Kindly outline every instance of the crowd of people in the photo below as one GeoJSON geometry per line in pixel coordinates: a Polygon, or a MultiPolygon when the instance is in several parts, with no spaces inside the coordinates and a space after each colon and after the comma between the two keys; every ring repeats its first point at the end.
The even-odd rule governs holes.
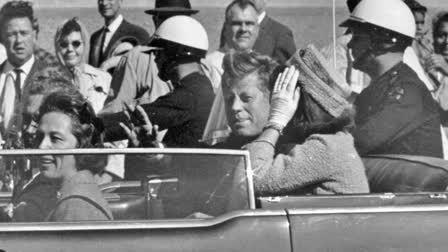
{"type": "MultiPolygon", "coordinates": [[[[351,15],[340,25],[348,29],[337,41],[337,45],[318,49],[311,45],[297,51],[292,31],[268,15],[265,0],[234,0],[226,7],[218,51],[210,51],[207,31],[194,17],[198,10],[193,9],[188,0],[155,0],[155,8],[145,11],[152,17],[156,30],[151,36],[142,28],[127,21],[120,12],[123,0],[98,0],[98,11],[104,19],[104,26],[90,36],[79,17],[73,17],[60,24],[54,36],[54,56],[37,45],[39,26],[30,2],[22,1],[9,1],[0,9],[0,41],[6,51],[0,67],[0,134],[3,149],[21,149],[28,148],[51,149],[152,147],[243,149],[249,151],[254,175],[255,193],[261,196],[323,194],[361,194],[376,190],[366,174],[366,168],[379,166],[380,162],[364,161],[373,155],[410,155],[441,159],[448,158],[448,59],[448,13],[438,14],[433,23],[431,39],[425,27],[427,8],[414,0],[346,0],[351,15]],[[335,54],[336,68],[329,63],[335,54]]],[[[121,155],[98,157],[63,155],[46,155],[25,172],[20,181],[15,181],[13,199],[7,214],[12,221],[45,221],[112,220],[113,216],[97,185],[114,181],[143,179],[146,167],[154,164],[121,155]]],[[[1,190],[12,189],[3,181],[1,190]]]]}

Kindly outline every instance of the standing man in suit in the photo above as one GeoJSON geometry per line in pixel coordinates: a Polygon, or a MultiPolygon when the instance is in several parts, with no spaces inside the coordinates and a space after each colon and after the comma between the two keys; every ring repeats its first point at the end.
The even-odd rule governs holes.
{"type": "Polygon", "coordinates": [[[29,3],[20,1],[12,1],[5,4],[0,11],[0,42],[5,46],[7,55],[7,60],[0,65],[0,136],[4,139],[20,131],[21,125],[21,118],[20,104],[30,86],[33,74],[43,68],[45,64],[39,60],[33,55],[36,44],[36,30],[33,24],[34,17],[32,8],[29,3]]]}
{"type": "MultiPolygon", "coordinates": [[[[123,103],[130,103],[138,99],[142,103],[149,103],[154,101],[160,96],[173,91],[172,85],[162,80],[158,76],[158,70],[154,60],[153,47],[144,45],[135,48],[123,56],[114,73],[111,84],[111,93],[102,112],[103,114],[118,112],[123,109],[123,103]]],[[[156,0],[154,8],[144,11],[151,16],[156,29],[160,26],[162,22],[171,17],[178,15],[184,15],[188,16],[196,14],[199,11],[192,8],[189,0],[156,0]]]]}
{"type": "Polygon", "coordinates": [[[116,42],[124,39],[137,40],[139,45],[149,42],[149,34],[142,28],[126,21],[120,13],[120,10],[123,0],[98,0],[98,8],[99,12],[103,17],[105,21],[105,26],[93,33],[90,40],[90,45],[89,64],[95,67],[100,67],[101,63],[107,59],[106,57],[116,44],[116,42]]]}
{"type": "MultiPolygon", "coordinates": [[[[283,65],[296,51],[296,47],[292,31],[286,26],[280,23],[266,14],[266,4],[265,0],[247,0],[252,2],[256,7],[259,14],[258,17],[258,22],[260,27],[258,37],[253,48],[253,50],[271,57],[283,65]]],[[[220,47],[224,47],[226,42],[226,37],[229,33],[225,28],[225,24],[221,32],[220,47]]]]}

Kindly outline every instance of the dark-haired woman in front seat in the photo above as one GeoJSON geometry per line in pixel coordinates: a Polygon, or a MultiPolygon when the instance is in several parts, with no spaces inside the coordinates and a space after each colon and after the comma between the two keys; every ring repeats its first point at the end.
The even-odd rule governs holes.
{"type": "MultiPolygon", "coordinates": [[[[109,220],[113,219],[111,212],[94,179],[94,175],[102,171],[106,164],[107,156],[99,157],[67,155],[45,155],[40,158],[42,175],[56,182],[59,188],[58,199],[56,206],[47,217],[47,221],[80,221],[109,220]]],[[[39,125],[37,135],[37,140],[40,149],[69,149],[94,147],[94,143],[101,143],[96,127],[95,114],[92,107],[78,91],[70,93],[64,92],[56,92],[47,96],[39,110],[39,125]]]]}

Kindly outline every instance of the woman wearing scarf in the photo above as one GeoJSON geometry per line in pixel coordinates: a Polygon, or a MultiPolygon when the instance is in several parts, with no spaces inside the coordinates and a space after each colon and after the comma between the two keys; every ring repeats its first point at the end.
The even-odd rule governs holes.
{"type": "MultiPolygon", "coordinates": [[[[89,38],[87,30],[77,17],[75,17],[62,23],[58,28],[55,37],[55,44],[57,59],[72,73],[74,84],[80,92],[90,103],[96,113],[103,109],[105,102],[110,90],[111,78],[110,74],[104,71],[87,64],[88,54],[89,50],[88,45],[89,38]]],[[[110,155],[108,163],[104,173],[102,173],[98,179],[98,183],[106,183],[116,179],[122,178],[124,174],[124,157],[121,155],[110,155]]],[[[107,147],[120,147],[126,145],[122,142],[116,142],[112,143],[107,143],[107,147]]]]}
{"type": "Polygon", "coordinates": [[[91,103],[96,113],[102,109],[110,88],[111,76],[106,72],[93,67],[86,63],[89,50],[88,45],[88,35],[87,30],[77,17],[75,17],[62,23],[58,28],[55,37],[55,47],[57,57],[61,64],[67,67],[73,75],[74,84],[85,98],[91,103]]]}

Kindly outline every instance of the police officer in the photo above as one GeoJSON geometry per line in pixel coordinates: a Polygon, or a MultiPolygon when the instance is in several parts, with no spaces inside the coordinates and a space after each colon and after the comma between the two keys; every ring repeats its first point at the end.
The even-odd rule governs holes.
{"type": "MultiPolygon", "coordinates": [[[[159,70],[158,75],[164,81],[170,81],[175,88],[171,93],[160,97],[152,103],[141,105],[152,123],[159,126],[160,130],[168,129],[168,131],[164,138],[164,143],[172,147],[194,147],[198,146],[214,99],[214,94],[212,85],[202,70],[200,60],[205,57],[208,49],[208,36],[203,26],[196,20],[188,16],[174,16],[163,22],[156,31],[149,46],[157,48],[155,52],[155,62],[159,70]]],[[[106,127],[106,141],[126,139],[127,135],[117,123],[127,121],[123,112],[114,114],[104,115],[103,120],[106,127]]],[[[145,122],[133,122],[137,125],[145,122]]]]}
{"type": "Polygon", "coordinates": [[[354,59],[353,66],[369,75],[372,80],[371,85],[360,93],[355,103],[357,110],[356,120],[357,128],[354,133],[356,147],[361,155],[376,154],[404,154],[442,157],[443,155],[438,107],[430,93],[414,71],[407,65],[403,63],[403,55],[406,48],[412,44],[416,29],[413,15],[409,8],[400,0],[363,0],[358,5],[347,20],[340,25],[349,28],[354,35],[348,45],[351,50],[354,59]]]}

